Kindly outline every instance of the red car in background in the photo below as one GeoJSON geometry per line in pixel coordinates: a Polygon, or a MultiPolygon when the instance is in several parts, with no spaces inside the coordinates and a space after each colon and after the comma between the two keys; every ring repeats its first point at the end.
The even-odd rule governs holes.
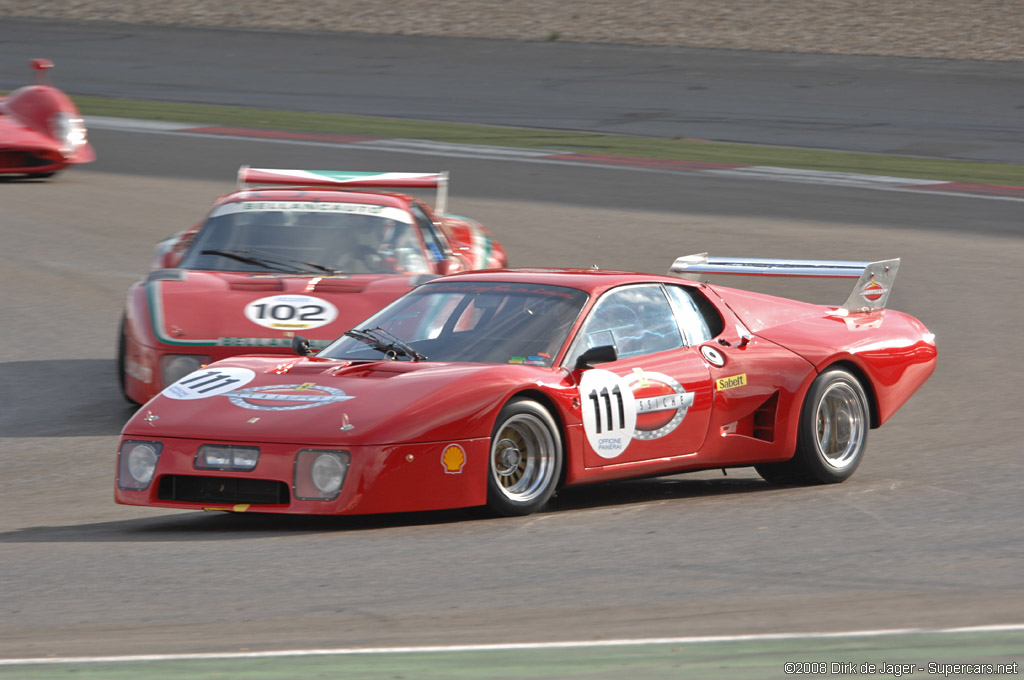
{"type": "Polygon", "coordinates": [[[818,305],[667,276],[593,270],[505,270],[462,273],[429,281],[370,317],[314,356],[241,357],[213,363],[164,389],[123,427],[114,495],[117,503],[171,508],[311,514],[356,514],[431,510],[486,505],[498,515],[522,515],[540,510],[560,486],[718,468],[753,466],[768,482],[833,483],[849,479],[864,457],[868,430],[884,424],[934,372],[937,354],[934,335],[913,316],[884,308],[899,260],[871,263],[711,259],[701,256],[678,259],[671,271],[684,276],[718,273],[859,277],[854,290],[842,307],[818,305]]]}
{"type": "Polygon", "coordinates": [[[182,377],[211,362],[236,355],[256,352],[290,354],[294,335],[303,334],[313,348],[321,348],[360,321],[426,280],[449,273],[505,266],[506,252],[483,225],[469,218],[445,214],[448,173],[382,173],[242,168],[237,190],[220,197],[203,222],[160,243],[150,273],[130,288],[119,335],[118,371],[123,393],[130,402],[143,403],[182,377]],[[436,189],[434,207],[417,197],[380,188],[436,189]]]}
{"type": "Polygon", "coordinates": [[[87,131],[81,114],[68,96],[48,83],[45,72],[54,66],[50,60],[34,59],[30,62],[37,74],[38,84],[20,88],[0,99],[0,175],[22,175],[37,178],[49,177],[72,165],[94,161],[95,154],[87,139],[87,131]]]}

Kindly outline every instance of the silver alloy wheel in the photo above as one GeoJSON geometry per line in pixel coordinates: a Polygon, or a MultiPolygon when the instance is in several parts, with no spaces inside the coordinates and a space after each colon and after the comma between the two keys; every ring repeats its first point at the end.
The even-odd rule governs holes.
{"type": "Polygon", "coordinates": [[[854,387],[847,382],[841,381],[830,384],[818,401],[816,412],[816,445],[824,462],[835,469],[842,470],[857,461],[864,438],[866,426],[866,416],[862,400],[854,387]]]}
{"type": "Polygon", "coordinates": [[[548,427],[537,417],[529,413],[518,413],[503,421],[491,447],[491,472],[497,487],[506,498],[518,503],[527,503],[542,495],[549,489],[557,467],[556,444],[548,427]]]}

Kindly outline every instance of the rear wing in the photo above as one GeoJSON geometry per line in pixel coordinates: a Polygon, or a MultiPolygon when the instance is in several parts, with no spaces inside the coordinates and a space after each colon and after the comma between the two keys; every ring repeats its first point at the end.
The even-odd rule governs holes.
{"type": "Polygon", "coordinates": [[[689,280],[698,280],[705,274],[749,275],[768,276],[858,278],[853,291],[839,310],[846,312],[866,312],[885,308],[901,259],[895,259],[873,262],[807,260],[787,260],[779,259],[708,257],[707,252],[678,258],[670,268],[669,273],[689,280]]]}
{"type": "Polygon", "coordinates": [[[248,166],[241,166],[238,173],[238,187],[242,189],[255,185],[275,185],[374,188],[437,188],[435,211],[441,215],[446,209],[449,176],[447,172],[432,173],[362,172],[286,169],[252,168],[248,166]]]}

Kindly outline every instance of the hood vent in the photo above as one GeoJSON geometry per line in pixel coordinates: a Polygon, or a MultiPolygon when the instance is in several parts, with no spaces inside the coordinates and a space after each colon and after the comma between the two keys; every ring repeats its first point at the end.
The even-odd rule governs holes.
{"type": "Polygon", "coordinates": [[[315,281],[307,290],[319,292],[352,293],[358,293],[363,291],[369,282],[367,279],[350,279],[328,278],[323,278],[315,281]]]}
{"type": "Polygon", "coordinates": [[[285,289],[284,282],[278,278],[245,278],[243,279],[231,279],[228,283],[230,290],[249,291],[281,291],[285,289]]]}

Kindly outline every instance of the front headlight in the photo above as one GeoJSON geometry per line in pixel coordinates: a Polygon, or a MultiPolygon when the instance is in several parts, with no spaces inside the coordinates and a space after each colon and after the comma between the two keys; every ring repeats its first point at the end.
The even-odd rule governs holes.
{"type": "Polygon", "coordinates": [[[296,458],[294,477],[295,498],[302,500],[332,500],[339,495],[348,471],[350,460],[349,452],[339,451],[328,451],[307,449],[299,452],[296,458]]]}
{"type": "Polygon", "coordinates": [[[73,117],[65,112],[57,112],[52,118],[50,122],[52,132],[55,139],[59,142],[61,153],[65,156],[70,156],[75,153],[77,149],[85,145],[87,141],[87,132],[82,118],[73,117]]]}
{"type": "Polygon", "coordinates": [[[124,441],[119,449],[118,476],[118,484],[120,488],[131,490],[145,490],[153,480],[163,443],[150,441],[124,441]]]}
{"type": "Polygon", "coordinates": [[[162,386],[166,387],[173,384],[182,378],[210,363],[211,359],[209,356],[197,355],[166,355],[161,358],[161,372],[162,386]]]}

